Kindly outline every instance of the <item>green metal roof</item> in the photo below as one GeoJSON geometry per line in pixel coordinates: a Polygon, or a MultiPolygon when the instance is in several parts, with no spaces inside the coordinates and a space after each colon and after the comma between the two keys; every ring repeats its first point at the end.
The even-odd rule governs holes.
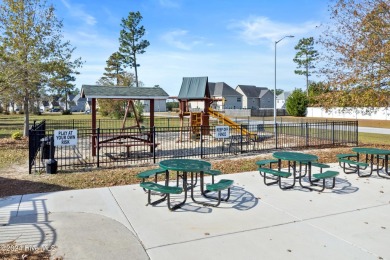
{"type": "Polygon", "coordinates": [[[181,87],[178,97],[178,99],[203,99],[206,97],[210,97],[210,94],[208,84],[208,77],[183,77],[183,81],[181,87]]]}
{"type": "Polygon", "coordinates": [[[146,99],[168,99],[169,95],[160,87],[132,87],[110,86],[88,85],[82,85],[81,92],[82,97],[90,98],[111,99],[137,99],[141,100],[146,99]]]}

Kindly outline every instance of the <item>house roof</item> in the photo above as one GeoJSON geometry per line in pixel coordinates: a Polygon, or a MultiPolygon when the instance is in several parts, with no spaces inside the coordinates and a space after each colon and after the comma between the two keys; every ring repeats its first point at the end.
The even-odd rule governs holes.
{"type": "Polygon", "coordinates": [[[180,91],[178,97],[178,99],[203,99],[208,97],[209,99],[210,95],[208,80],[208,77],[183,77],[183,79],[180,91]]]}
{"type": "Polygon", "coordinates": [[[269,91],[269,89],[265,87],[257,87],[253,85],[238,85],[236,89],[239,88],[241,89],[245,96],[249,97],[253,97],[260,98],[269,91]]]}
{"type": "Polygon", "coordinates": [[[81,97],[86,98],[90,98],[113,99],[137,99],[141,100],[146,99],[168,99],[169,95],[161,88],[157,87],[142,87],[110,86],[88,85],[82,85],[81,93],[81,97]]]}
{"type": "Polygon", "coordinates": [[[281,100],[287,100],[287,99],[291,94],[291,92],[287,91],[286,91],[282,93],[276,97],[276,99],[281,100]]]}
{"type": "Polygon", "coordinates": [[[224,82],[219,82],[215,83],[209,83],[210,92],[211,96],[219,96],[223,97],[230,96],[237,96],[241,97],[242,95],[227,84],[224,82]]]}
{"type": "Polygon", "coordinates": [[[269,92],[269,90],[267,89],[260,89],[260,93],[259,97],[262,98],[265,94],[269,92]]]}
{"type": "Polygon", "coordinates": [[[77,95],[69,94],[67,98],[68,98],[68,101],[73,101],[74,99],[77,95]]]}

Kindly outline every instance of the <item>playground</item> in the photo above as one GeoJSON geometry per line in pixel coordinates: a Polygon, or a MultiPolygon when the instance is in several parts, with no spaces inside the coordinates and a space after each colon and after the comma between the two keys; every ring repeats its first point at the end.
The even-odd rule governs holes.
{"type": "Polygon", "coordinates": [[[155,164],[160,160],[168,158],[202,158],[206,159],[234,157],[238,154],[256,154],[277,149],[302,148],[328,146],[353,145],[357,143],[357,123],[352,121],[297,123],[285,123],[276,125],[268,123],[244,124],[236,122],[219,111],[212,109],[213,103],[222,100],[211,97],[207,77],[184,78],[177,100],[179,101],[178,126],[155,125],[154,106],[155,100],[168,99],[168,94],[160,88],[132,88],[83,85],[81,92],[83,97],[92,99],[91,119],[76,123],[69,121],[60,122],[44,121],[35,125],[30,132],[29,153],[29,172],[43,172],[48,169],[46,164],[48,159],[54,160],[58,170],[65,170],[90,169],[94,167],[107,167],[149,165],[155,164]],[[97,119],[97,99],[125,100],[127,104],[125,116],[120,124],[102,126],[97,119]],[[126,115],[130,112],[137,115],[134,106],[135,100],[148,100],[150,105],[150,120],[141,122],[137,116],[133,120],[128,120],[126,115]],[[74,139],[75,143],[68,146],[55,146],[51,139],[58,139],[57,132],[66,129],[72,131],[77,130],[77,135],[74,139]]]}

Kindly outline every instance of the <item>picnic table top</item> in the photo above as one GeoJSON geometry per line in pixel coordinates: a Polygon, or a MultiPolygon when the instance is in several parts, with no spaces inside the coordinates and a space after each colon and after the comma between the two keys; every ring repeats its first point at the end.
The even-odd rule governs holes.
{"type": "Polygon", "coordinates": [[[189,159],[167,159],[169,160],[164,160],[159,163],[160,167],[166,170],[180,171],[187,172],[199,172],[203,171],[208,170],[211,168],[211,164],[209,162],[201,160],[189,159]]]}
{"type": "Polygon", "coordinates": [[[288,152],[284,151],[286,152],[277,152],[273,153],[273,156],[278,159],[291,161],[304,162],[308,162],[317,161],[318,159],[319,158],[315,155],[303,153],[293,152],[288,152]]]}
{"type": "Polygon", "coordinates": [[[369,154],[384,155],[390,155],[390,150],[381,149],[377,148],[361,147],[355,147],[351,150],[357,153],[369,154]]]}

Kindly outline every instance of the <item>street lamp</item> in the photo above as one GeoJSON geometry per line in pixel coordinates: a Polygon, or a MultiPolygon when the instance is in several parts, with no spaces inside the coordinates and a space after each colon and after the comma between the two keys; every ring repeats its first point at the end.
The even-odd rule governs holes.
{"type": "Polygon", "coordinates": [[[278,43],[284,39],[287,38],[292,38],[295,36],[291,35],[287,35],[289,36],[284,36],[284,37],[277,41],[275,41],[275,75],[274,90],[274,124],[276,128],[276,111],[277,113],[276,104],[276,57],[277,51],[276,53],[277,48],[276,47],[277,47],[277,43],[278,43]]]}

